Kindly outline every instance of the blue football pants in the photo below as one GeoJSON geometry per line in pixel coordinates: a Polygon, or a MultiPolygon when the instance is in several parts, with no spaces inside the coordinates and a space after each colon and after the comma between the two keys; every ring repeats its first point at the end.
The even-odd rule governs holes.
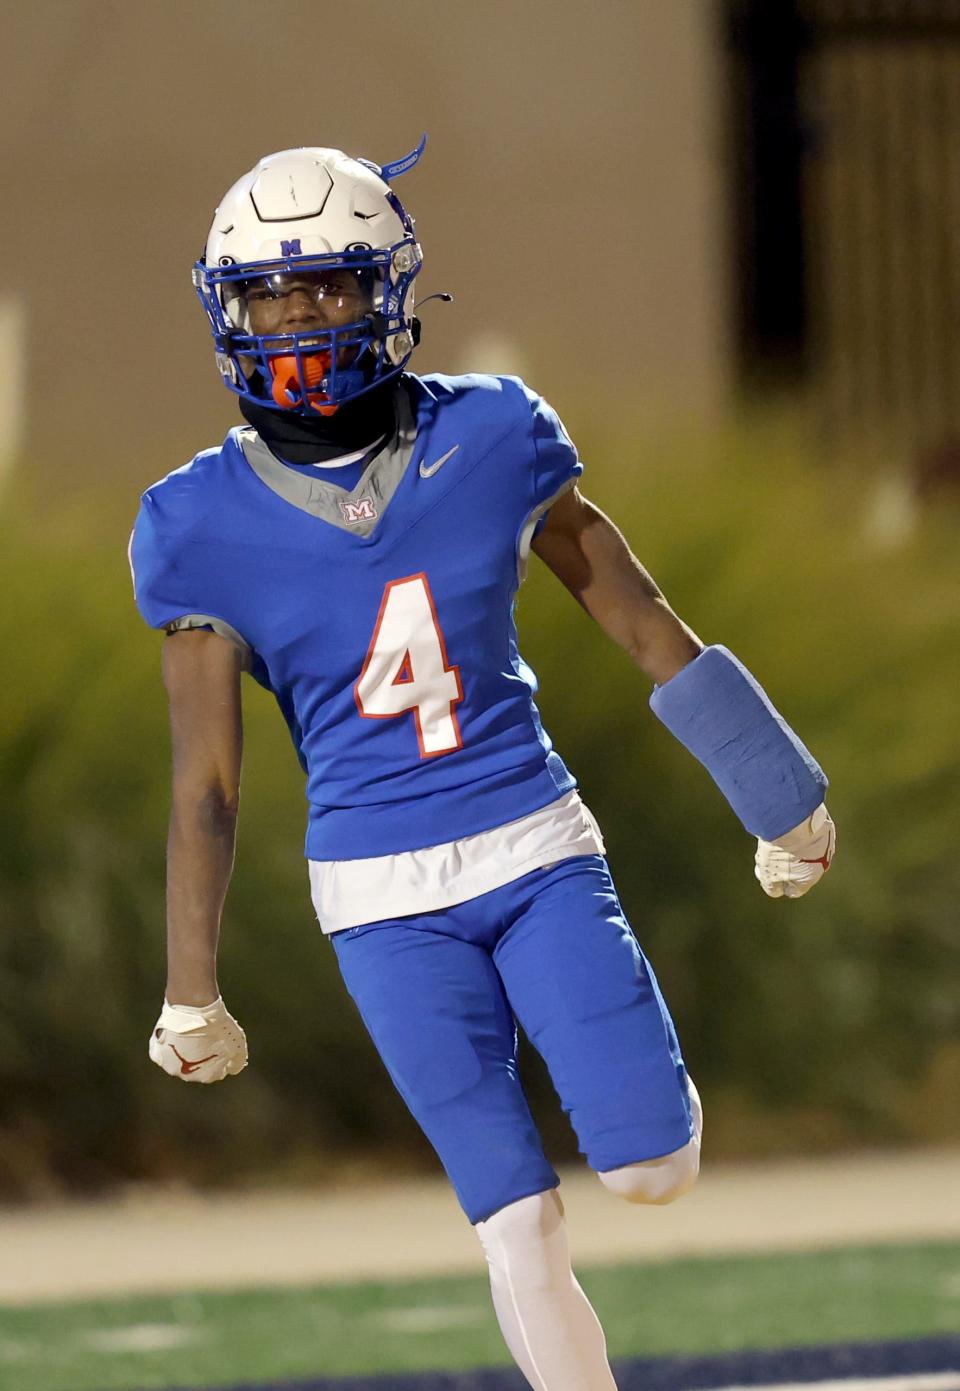
{"type": "Polygon", "coordinates": [[[580,855],[534,871],[500,888],[443,910],[379,921],[332,934],[343,979],[398,1090],[437,1153],[472,1224],[486,1219],[509,1203],[556,1186],[559,1180],[546,1158],[518,1078],[516,1019],[542,1056],[590,1166],[600,1172],[668,1154],[688,1144],[692,1129],[686,1073],[674,1027],[656,980],[627,923],[604,858],[580,855]]]}

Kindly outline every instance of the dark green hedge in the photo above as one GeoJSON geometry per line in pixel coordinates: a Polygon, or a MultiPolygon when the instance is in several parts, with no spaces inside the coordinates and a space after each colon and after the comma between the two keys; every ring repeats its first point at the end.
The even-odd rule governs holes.
{"type": "MultiPolygon", "coordinates": [[[[956,512],[930,510],[908,542],[885,548],[868,533],[869,474],[835,476],[777,432],[755,428],[721,442],[673,441],[643,448],[597,435],[583,487],[614,515],[677,609],[706,641],[724,641],[747,663],[829,771],[841,853],[827,881],[802,902],[767,901],[752,878],[752,845],[706,776],[647,711],[648,684],[535,561],[518,610],[523,651],[540,675],[543,717],[605,829],[611,865],[633,924],[661,979],[706,1103],[714,1154],[947,1138],[956,1128],[947,1099],[958,1072],[956,954],[960,748],[956,512]]],[[[301,1175],[366,1151],[399,1162],[426,1163],[426,1149],[387,1080],[338,981],[332,952],[312,918],[301,851],[304,808],[300,773],[271,699],[251,685],[246,694],[247,751],[238,864],[225,918],[221,986],[250,1036],[252,1065],[241,1079],[213,1088],[177,1086],[146,1062],[146,1043],[162,994],[162,885],[168,763],[157,637],[143,628],[132,606],[124,553],[128,518],[88,503],[39,522],[34,510],[8,496],[1,513],[4,672],[0,695],[0,1192],[28,1192],[142,1176],[230,1177],[268,1170],[301,1175]]],[[[574,1152],[540,1066],[527,1059],[528,1080],[555,1159],[574,1152]]]]}

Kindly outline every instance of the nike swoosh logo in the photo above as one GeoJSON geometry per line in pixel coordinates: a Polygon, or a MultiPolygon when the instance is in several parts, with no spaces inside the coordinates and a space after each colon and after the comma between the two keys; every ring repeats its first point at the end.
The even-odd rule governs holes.
{"type": "Polygon", "coordinates": [[[180,1070],[182,1074],[187,1075],[191,1074],[206,1062],[212,1060],[219,1055],[214,1054],[202,1059],[191,1061],[184,1059],[175,1046],[171,1044],[172,1049],[181,1063],[180,1070]]]}
{"type": "Polygon", "coordinates": [[[455,444],[450,450],[434,463],[428,467],[421,463],[419,471],[421,477],[426,478],[433,476],[452,456],[460,448],[459,444],[455,444]]]}

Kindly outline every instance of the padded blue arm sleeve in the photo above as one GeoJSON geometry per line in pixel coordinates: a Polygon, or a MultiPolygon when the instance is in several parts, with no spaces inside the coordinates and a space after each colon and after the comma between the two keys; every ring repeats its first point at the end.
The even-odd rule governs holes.
{"type": "Polygon", "coordinates": [[[710,646],[662,686],[656,686],[649,700],[652,710],[671,732],[706,768],[749,833],[765,840],[777,839],[805,820],[823,800],[828,783],[822,769],[776,709],[748,670],[724,646],[710,646]]]}

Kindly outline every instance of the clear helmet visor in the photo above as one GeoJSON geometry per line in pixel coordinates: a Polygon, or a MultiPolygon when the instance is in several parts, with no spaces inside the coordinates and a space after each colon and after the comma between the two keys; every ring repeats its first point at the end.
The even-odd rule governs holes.
{"type": "Polygon", "coordinates": [[[311,327],[321,330],[362,323],[366,315],[379,308],[382,301],[382,273],[378,267],[337,266],[301,270],[273,269],[248,280],[239,280],[224,286],[224,310],[233,327],[243,332],[261,336],[302,332],[311,327]]]}

